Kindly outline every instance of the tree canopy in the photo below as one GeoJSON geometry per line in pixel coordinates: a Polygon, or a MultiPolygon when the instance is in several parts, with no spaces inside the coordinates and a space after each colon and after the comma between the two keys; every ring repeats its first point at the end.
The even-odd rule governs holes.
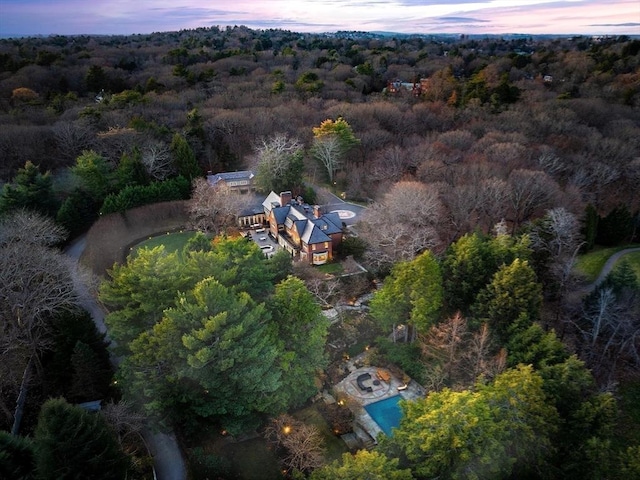
{"type": "Polygon", "coordinates": [[[108,480],[125,478],[130,465],[128,459],[121,450],[114,434],[100,415],[90,413],[77,406],[72,406],[62,399],[51,399],[44,404],[41,410],[34,437],[37,448],[37,465],[38,477],[44,480],[63,479],[91,478],[108,480]]]}
{"type": "Polygon", "coordinates": [[[512,475],[537,475],[544,469],[544,458],[552,447],[550,439],[556,428],[557,414],[553,406],[546,405],[542,378],[529,367],[519,367],[500,374],[492,384],[478,384],[475,389],[457,392],[447,389],[429,394],[425,399],[401,403],[404,414],[399,428],[394,431],[394,437],[383,441],[383,451],[393,451],[397,448],[408,461],[414,474],[420,478],[444,477],[449,478],[508,478],[512,475]]]}
{"type": "Polygon", "coordinates": [[[371,315],[383,325],[387,327],[393,327],[399,324],[406,324],[414,328],[413,337],[416,331],[425,331],[436,320],[436,316],[442,306],[443,291],[442,286],[442,279],[439,265],[433,254],[427,250],[413,260],[396,264],[389,275],[385,280],[382,288],[375,293],[371,301],[371,315]]]}

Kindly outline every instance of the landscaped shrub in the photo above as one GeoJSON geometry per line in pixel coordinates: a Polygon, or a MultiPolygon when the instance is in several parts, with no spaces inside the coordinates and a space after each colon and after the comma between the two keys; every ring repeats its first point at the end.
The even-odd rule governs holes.
{"type": "Polygon", "coordinates": [[[185,200],[189,198],[190,194],[190,182],[182,176],[177,178],[160,182],[155,182],[145,186],[138,185],[126,187],[117,194],[111,194],[107,196],[100,211],[101,215],[123,211],[136,207],[153,203],[178,200],[185,200]]]}
{"type": "Polygon", "coordinates": [[[394,342],[386,338],[379,338],[377,344],[380,352],[389,362],[397,365],[411,377],[420,381],[424,375],[424,367],[420,359],[421,355],[420,348],[417,342],[412,343],[394,342]]]}

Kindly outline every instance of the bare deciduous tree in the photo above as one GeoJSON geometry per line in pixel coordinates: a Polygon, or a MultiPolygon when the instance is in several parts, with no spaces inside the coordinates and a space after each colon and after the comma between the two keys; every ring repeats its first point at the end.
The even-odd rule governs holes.
{"type": "Polygon", "coordinates": [[[323,440],[318,430],[315,426],[305,424],[284,413],[271,421],[265,430],[265,437],[272,443],[279,447],[284,449],[285,453],[283,458],[283,462],[287,469],[295,470],[307,473],[323,465],[324,461],[324,453],[323,440]]]}
{"type": "Polygon", "coordinates": [[[302,145],[297,138],[291,138],[284,134],[277,134],[267,139],[262,139],[260,143],[255,147],[256,154],[258,162],[264,164],[269,172],[274,176],[282,175],[286,171],[289,166],[289,162],[290,156],[296,153],[302,149],[302,145]]]}
{"type": "Polygon", "coordinates": [[[77,122],[62,121],[56,123],[52,128],[53,134],[59,150],[62,156],[67,160],[73,160],[85,150],[91,150],[95,147],[96,135],[92,128],[88,124],[77,122]]]}
{"type": "Polygon", "coordinates": [[[339,138],[336,136],[326,136],[314,139],[313,152],[314,156],[324,167],[327,172],[328,178],[330,183],[333,183],[336,172],[341,167],[342,161],[342,154],[343,150],[339,138]]]}
{"type": "Polygon", "coordinates": [[[217,186],[213,187],[204,179],[198,178],[193,181],[193,193],[188,208],[191,224],[194,228],[204,232],[217,233],[226,226],[234,225],[237,213],[241,205],[242,200],[238,193],[226,186],[217,186]]]}
{"type": "Polygon", "coordinates": [[[633,365],[640,365],[640,309],[637,299],[637,291],[633,289],[622,289],[617,292],[611,286],[598,287],[592,296],[591,301],[586,302],[580,318],[573,323],[586,341],[584,347],[587,361],[596,372],[607,373],[610,377],[615,371],[617,363],[620,359],[625,358],[633,365]]]}
{"type": "Polygon", "coordinates": [[[464,355],[463,361],[468,372],[474,380],[482,375],[489,379],[493,378],[506,368],[506,350],[502,349],[496,355],[492,356],[493,347],[488,325],[486,323],[481,326],[479,330],[472,335],[467,345],[464,355]]]}
{"type": "Polygon", "coordinates": [[[478,331],[471,333],[468,328],[466,319],[458,312],[451,317],[440,323],[431,327],[427,333],[418,337],[426,369],[426,378],[433,389],[438,389],[448,384],[454,387],[466,388],[476,382],[479,376],[483,376],[489,379],[503,371],[506,365],[506,352],[502,349],[497,355],[493,354],[493,344],[487,323],[483,324],[478,331]]]}
{"type": "Polygon", "coordinates": [[[130,433],[137,433],[141,432],[146,419],[145,415],[135,411],[131,405],[124,400],[117,403],[111,401],[106,404],[100,412],[107,422],[117,434],[120,445],[123,441],[130,433]]]}
{"type": "Polygon", "coordinates": [[[549,210],[543,218],[533,224],[530,232],[531,246],[537,251],[547,256],[548,260],[547,264],[548,272],[551,282],[545,282],[552,286],[552,290],[562,298],[573,276],[573,270],[579,249],[583,243],[580,231],[580,224],[576,216],[564,208],[560,207],[549,210]]]}
{"type": "Polygon", "coordinates": [[[381,201],[373,204],[366,210],[358,227],[359,236],[369,245],[367,257],[370,262],[378,266],[392,264],[399,260],[410,260],[420,252],[437,245],[439,241],[437,230],[441,220],[443,209],[438,193],[438,188],[433,188],[418,182],[397,182],[385,195],[381,201]]]}
{"type": "Polygon", "coordinates": [[[332,305],[332,301],[340,292],[341,285],[339,280],[332,277],[328,278],[316,269],[305,262],[296,262],[293,267],[296,276],[303,280],[307,288],[323,306],[328,307],[332,305]]]}
{"type": "Polygon", "coordinates": [[[511,207],[511,218],[514,229],[530,218],[537,210],[548,208],[559,190],[558,185],[544,172],[520,169],[521,170],[514,170],[510,175],[508,181],[510,189],[509,196],[511,207]]]}
{"type": "Polygon", "coordinates": [[[151,141],[144,146],[142,150],[142,155],[141,159],[150,177],[156,180],[162,181],[174,173],[174,168],[170,151],[168,147],[164,142],[158,141],[151,141]]]}
{"type": "MultiPolygon", "coordinates": [[[[60,240],[62,232],[53,222],[34,213],[20,212],[4,220],[0,226],[0,369],[0,392],[20,392],[12,431],[18,432],[21,414],[31,376],[32,367],[40,368],[40,354],[50,346],[51,321],[54,315],[64,309],[73,308],[82,301],[77,287],[81,283],[76,276],[76,269],[70,258],[47,246],[60,240]]],[[[1,410],[7,415],[6,405],[1,410]]]]}

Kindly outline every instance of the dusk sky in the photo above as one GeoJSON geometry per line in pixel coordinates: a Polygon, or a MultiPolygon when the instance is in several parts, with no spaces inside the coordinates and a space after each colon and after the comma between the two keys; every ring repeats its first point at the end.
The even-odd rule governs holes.
{"type": "Polygon", "coordinates": [[[0,36],[47,34],[122,34],[145,33],[214,26],[243,25],[257,29],[278,28],[300,32],[333,32],[339,30],[382,31],[413,33],[474,33],[581,34],[640,35],[640,0],[368,0],[216,0],[208,1],[184,0],[0,0],[0,36]]]}

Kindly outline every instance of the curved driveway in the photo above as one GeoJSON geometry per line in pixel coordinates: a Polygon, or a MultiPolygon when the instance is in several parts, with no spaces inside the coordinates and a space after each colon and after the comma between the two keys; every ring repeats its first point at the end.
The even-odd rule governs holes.
{"type": "Polygon", "coordinates": [[[352,226],[359,220],[359,216],[366,207],[345,201],[345,200],[334,194],[324,187],[312,186],[318,193],[319,198],[322,202],[323,211],[330,212],[337,212],[340,216],[341,220],[348,226],[352,226]]]}
{"type": "MultiPolygon", "coordinates": [[[[175,437],[173,433],[163,433],[154,431],[147,425],[142,432],[149,451],[153,457],[155,476],[156,480],[183,480],[187,479],[185,463],[175,437]]],[[[105,312],[92,295],[86,295],[82,305],[90,313],[97,328],[101,333],[108,333],[104,321],[105,312]]],[[[86,239],[84,235],[72,243],[64,252],[77,263],[86,245],[86,239]]],[[[117,365],[118,359],[112,356],[112,362],[117,365]]]]}
{"type": "Polygon", "coordinates": [[[640,247],[633,247],[635,248],[630,248],[614,253],[605,263],[597,279],[590,285],[589,289],[591,290],[601,283],[611,271],[614,267],[618,260],[623,256],[629,253],[636,252],[640,252],[640,247]]]}

